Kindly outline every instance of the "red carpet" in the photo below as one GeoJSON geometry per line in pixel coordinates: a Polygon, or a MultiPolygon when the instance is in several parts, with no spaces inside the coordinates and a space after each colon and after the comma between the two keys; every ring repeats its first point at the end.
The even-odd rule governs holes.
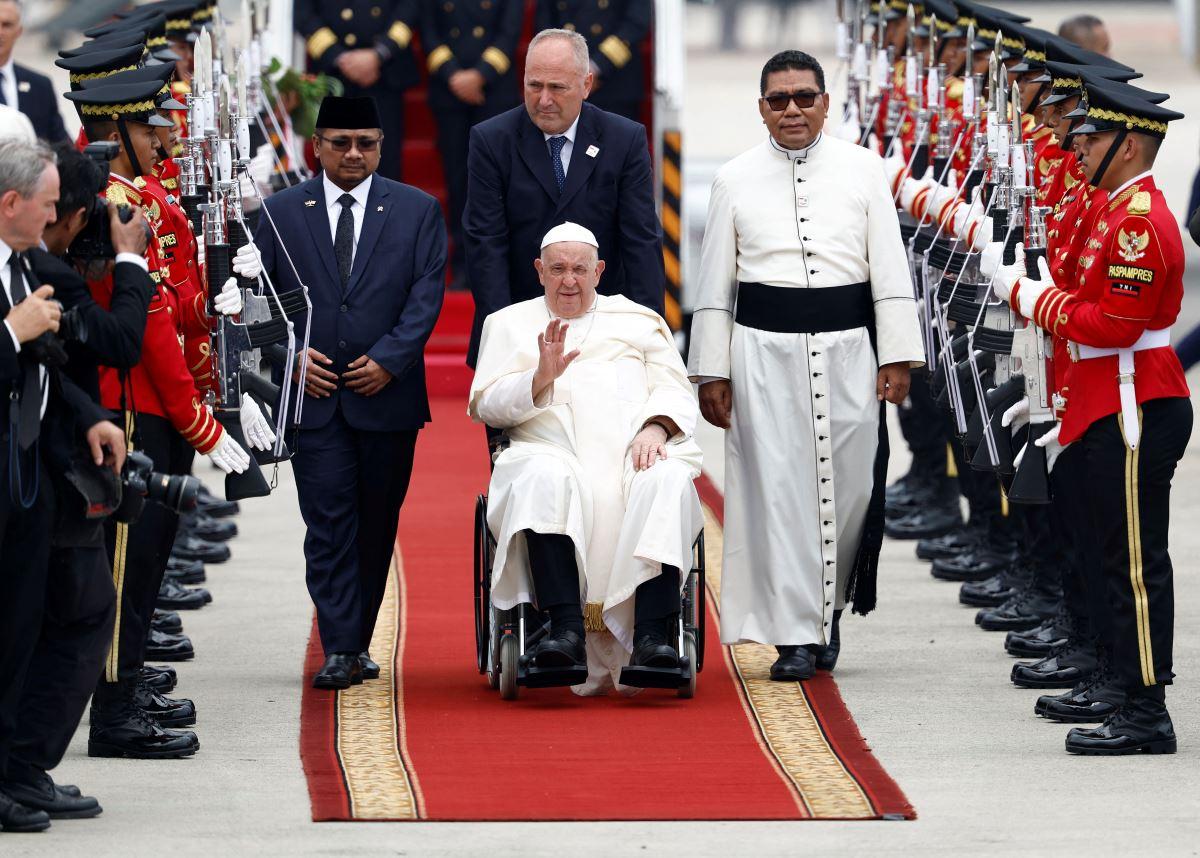
{"type": "MultiPolygon", "coordinates": [[[[473,820],[766,819],[914,817],[905,797],[871,754],[827,673],[803,685],[770,683],[762,677],[761,652],[745,647],[723,651],[718,642],[716,616],[710,612],[705,663],[693,701],[650,689],[633,698],[578,698],[567,689],[523,690],[519,701],[503,702],[475,670],[471,588],[473,500],[488,480],[482,429],[468,422],[462,398],[434,401],[434,423],[421,433],[413,482],[400,520],[397,576],[390,599],[400,631],[392,643],[387,630],[377,631],[374,656],[384,663],[381,646],[395,647],[396,671],[337,696],[311,689],[307,682],[322,660],[314,627],[306,661],[300,744],[315,820],[382,819],[473,820]]],[[[710,571],[714,553],[719,567],[721,498],[704,479],[701,493],[709,512],[710,571]]]]}

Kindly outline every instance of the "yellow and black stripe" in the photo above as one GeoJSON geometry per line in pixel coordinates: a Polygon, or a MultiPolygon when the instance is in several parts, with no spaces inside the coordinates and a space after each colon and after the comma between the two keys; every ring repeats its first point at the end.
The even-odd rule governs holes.
{"type": "MultiPolygon", "coordinates": [[[[106,682],[114,683],[119,680],[119,661],[122,614],[123,591],[129,528],[129,524],[123,522],[116,525],[115,545],[112,566],[112,572],[116,598],[115,616],[110,647],[106,660],[104,678],[106,682]]],[[[125,411],[125,432],[130,452],[134,449],[132,441],[135,424],[133,411],[125,411]]]]}
{"type": "Polygon", "coordinates": [[[682,185],[682,154],[681,133],[677,131],[668,131],[663,134],[662,144],[662,198],[661,217],[663,229],[663,250],[666,275],[665,318],[672,330],[679,331],[682,326],[681,294],[682,272],[680,259],[682,235],[681,217],[682,185]]]}
{"type": "MultiPolygon", "coordinates": [[[[1139,662],[1143,685],[1148,687],[1156,684],[1156,679],[1150,623],[1150,610],[1149,599],[1144,579],[1139,501],[1139,485],[1138,476],[1140,447],[1131,449],[1125,436],[1124,425],[1118,414],[1117,418],[1125,445],[1125,472],[1124,479],[1129,577],[1135,616],[1135,626],[1137,631],[1139,662]]],[[[1138,420],[1140,425],[1142,417],[1140,407],[1138,407],[1138,420]]]]}

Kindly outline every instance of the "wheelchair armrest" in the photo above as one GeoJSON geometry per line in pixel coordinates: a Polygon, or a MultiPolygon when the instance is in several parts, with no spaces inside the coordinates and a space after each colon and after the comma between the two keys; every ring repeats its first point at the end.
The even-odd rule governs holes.
{"type": "Polygon", "coordinates": [[[490,458],[491,462],[494,464],[499,455],[511,445],[511,441],[504,431],[487,427],[488,443],[490,458]]]}

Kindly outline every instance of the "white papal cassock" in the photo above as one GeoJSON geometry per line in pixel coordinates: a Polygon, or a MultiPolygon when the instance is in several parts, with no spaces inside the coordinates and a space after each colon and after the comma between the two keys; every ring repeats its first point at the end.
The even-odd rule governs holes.
{"type": "Polygon", "coordinates": [[[505,430],[512,444],[497,457],[489,489],[488,526],[499,544],[492,572],[492,602],[503,610],[533,599],[524,529],[569,536],[573,541],[589,623],[589,684],[594,692],[611,688],[632,647],[635,590],[639,584],[660,574],[664,563],[681,569],[681,585],[691,567],[692,545],[704,523],[693,481],[701,469],[701,452],[693,437],[698,410],[692,387],[666,324],[656,313],[623,297],[598,295],[590,312],[569,322],[564,353],[579,349],[581,353],[539,401],[532,400],[532,380],[538,364],[538,338],[552,319],[544,298],[529,299],[489,315],[484,324],[476,372],[470,394],[469,413],[474,420],[505,430]],[[633,469],[629,445],[647,419],[668,416],[681,430],[667,445],[668,458],[639,473],[633,469]],[[599,616],[621,647],[592,632],[599,616]]]}
{"type": "Polygon", "coordinates": [[[770,139],[724,165],[714,180],[704,238],[688,369],[693,380],[731,379],[733,394],[732,425],[726,436],[724,553],[721,595],[721,636],[724,643],[752,641],[779,645],[825,643],[833,612],[846,604],[845,587],[856,560],[871,495],[881,409],[876,398],[877,367],[898,361],[920,366],[924,356],[910,277],[896,212],[878,155],[824,133],[807,149],[789,152],[770,139]],[[857,296],[861,312],[874,319],[875,349],[869,321],[837,330],[843,295],[857,296]],[[825,290],[841,286],[838,292],[793,295],[792,290],[825,290]]]}

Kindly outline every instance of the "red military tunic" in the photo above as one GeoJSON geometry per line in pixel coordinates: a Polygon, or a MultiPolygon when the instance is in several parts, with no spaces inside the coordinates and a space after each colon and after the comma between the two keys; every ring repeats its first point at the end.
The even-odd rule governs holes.
{"type": "MultiPolygon", "coordinates": [[[[1183,291],[1184,254],[1178,227],[1152,177],[1146,173],[1118,191],[1109,203],[1100,206],[1079,262],[1079,288],[1073,293],[1053,286],[1038,298],[1033,315],[1036,324],[1075,343],[1100,348],[1130,348],[1144,332],[1170,328],[1179,314],[1183,291]]],[[[1078,439],[1094,421],[1121,411],[1118,387],[1118,359],[1117,355],[1073,361],[1066,374],[1071,394],[1062,422],[1060,441],[1065,444],[1078,439]]],[[[1134,352],[1136,403],[1155,399],[1190,396],[1183,370],[1173,348],[1167,346],[1134,352]]]]}
{"type": "MultiPolygon", "coordinates": [[[[157,287],[149,307],[140,363],[127,373],[123,386],[118,369],[101,367],[100,376],[101,400],[104,407],[114,410],[129,410],[165,417],[187,442],[203,455],[209,453],[222,439],[223,429],[204,404],[186,365],[181,344],[181,332],[176,320],[178,310],[175,293],[166,286],[162,275],[163,265],[156,242],[151,242],[146,253],[152,279],[157,287]]],[[[133,183],[115,175],[110,177],[106,196],[111,204],[128,204],[141,206],[150,219],[150,202],[133,183]]],[[[94,299],[107,310],[111,305],[112,287],[111,276],[89,283],[94,299]]]]}

